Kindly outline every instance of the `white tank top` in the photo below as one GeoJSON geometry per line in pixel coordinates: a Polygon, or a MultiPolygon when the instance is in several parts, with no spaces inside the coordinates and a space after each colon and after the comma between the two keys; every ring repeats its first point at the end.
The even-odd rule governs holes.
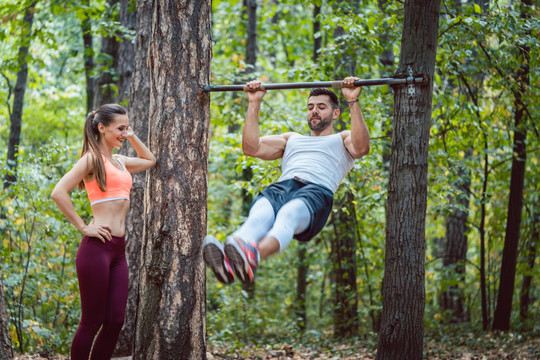
{"type": "Polygon", "coordinates": [[[351,170],[354,165],[354,160],[345,148],[342,138],[340,134],[336,134],[324,136],[305,136],[295,133],[290,136],[286,144],[282,161],[282,174],[278,181],[290,179],[296,177],[321,185],[335,192],[345,175],[351,170]]]}

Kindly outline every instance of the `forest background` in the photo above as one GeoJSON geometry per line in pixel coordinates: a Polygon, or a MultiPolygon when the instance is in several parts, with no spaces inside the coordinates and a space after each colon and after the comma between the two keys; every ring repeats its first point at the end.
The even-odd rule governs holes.
{"type": "MultiPolygon", "coordinates": [[[[518,345],[538,342],[540,331],[539,247],[540,219],[539,124],[539,5],[528,1],[441,2],[429,156],[429,179],[426,224],[425,358],[445,357],[478,351],[498,357],[502,353],[525,358],[540,358],[540,347],[518,345]],[[508,274],[515,281],[510,292],[511,310],[507,327],[494,323],[500,286],[508,283],[508,274]],[[514,238],[516,275],[503,271],[503,247],[514,238]],[[524,168],[521,185],[513,180],[516,163],[524,168]],[[518,191],[519,202],[510,201],[512,191],[518,191]]],[[[108,98],[130,107],[122,68],[108,47],[112,38],[118,48],[136,38],[135,27],[120,21],[134,11],[136,2],[108,0],[32,1],[0,1],[0,155],[4,185],[0,197],[0,266],[12,345],[16,353],[67,354],[81,314],[74,261],[80,235],[66,220],[49,197],[54,185],[79,157],[85,115],[108,98]],[[20,114],[20,138],[16,144],[13,122],[20,114]]],[[[286,252],[261,264],[255,287],[223,286],[207,272],[207,336],[209,347],[222,354],[246,353],[246,348],[288,348],[284,344],[302,344],[314,354],[332,348],[333,357],[375,352],[382,305],[381,289],[384,269],[386,204],[393,93],[390,87],[364,87],[359,101],[373,140],[370,154],[357,162],[338,190],[332,214],[325,229],[306,246],[294,242],[286,252]],[[339,242],[347,251],[335,248],[339,242]]],[[[241,84],[255,77],[269,83],[342,79],[350,73],[365,79],[391,77],[398,64],[404,4],[398,1],[233,1],[212,2],[212,84],[241,84]]],[[[279,177],[279,162],[265,162],[243,156],[241,149],[241,128],[248,102],[242,93],[212,93],[211,98],[211,128],[208,187],[208,232],[222,240],[243,221],[252,196],[279,177]]],[[[306,90],[271,91],[265,96],[261,116],[261,134],[292,131],[308,134],[305,118],[306,90]]],[[[75,191],[71,195],[78,213],[87,221],[92,216],[85,192],[75,191]]],[[[347,106],[342,107],[344,114],[336,130],[347,127],[347,106]]]]}

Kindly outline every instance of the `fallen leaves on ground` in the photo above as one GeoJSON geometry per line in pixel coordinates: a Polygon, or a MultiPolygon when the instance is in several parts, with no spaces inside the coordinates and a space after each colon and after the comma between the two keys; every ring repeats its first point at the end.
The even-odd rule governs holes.
{"type": "MultiPolygon", "coordinates": [[[[332,345],[315,343],[307,344],[278,344],[263,346],[249,346],[233,349],[227,345],[208,345],[207,360],[335,360],[374,360],[376,356],[376,350],[367,348],[361,340],[344,343],[337,343],[332,345]]],[[[456,337],[449,342],[438,342],[434,340],[426,340],[424,344],[424,359],[431,360],[540,360],[540,338],[533,338],[525,340],[517,339],[511,341],[508,336],[502,337],[492,336],[488,334],[481,337],[476,338],[472,346],[468,335],[464,335],[462,339],[456,337]]],[[[19,355],[13,360],[68,360],[69,356],[61,355],[48,356],[43,355],[19,355]]],[[[131,360],[130,356],[122,358],[113,358],[113,360],[131,360]]]]}

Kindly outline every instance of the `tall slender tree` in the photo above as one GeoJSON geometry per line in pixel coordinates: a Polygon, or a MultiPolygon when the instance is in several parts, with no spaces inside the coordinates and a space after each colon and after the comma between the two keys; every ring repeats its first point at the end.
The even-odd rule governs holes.
{"type": "Polygon", "coordinates": [[[5,297],[3,284],[2,279],[2,273],[0,268],[0,360],[9,360],[13,359],[13,353],[10,335],[9,327],[9,323],[7,313],[7,306],[5,301],[5,297]]]}
{"type": "Polygon", "coordinates": [[[146,211],[140,270],[139,296],[133,359],[206,359],[205,284],[205,270],[202,258],[202,242],[206,234],[207,194],[207,168],[209,145],[209,95],[201,90],[203,86],[209,84],[212,51],[211,32],[211,0],[179,2],[159,1],[152,6],[152,27],[148,58],[150,85],[149,130],[148,144],[159,162],[147,175],[145,198],[146,211]]]}
{"type": "MultiPolygon", "coordinates": [[[[524,99],[529,85],[530,63],[530,47],[526,43],[518,46],[522,62],[516,74],[517,89],[514,93],[514,133],[512,165],[506,230],[499,284],[499,288],[492,329],[506,331],[510,329],[510,319],[514,289],[520,232],[526,157],[527,118],[524,99]]],[[[520,18],[529,20],[531,16],[532,0],[522,0],[520,18]]]]}
{"type": "MultiPolygon", "coordinates": [[[[330,258],[332,265],[332,278],[334,285],[333,293],[334,335],[338,337],[349,337],[357,334],[359,323],[357,305],[358,300],[356,278],[356,247],[358,231],[350,231],[358,225],[356,218],[356,211],[353,200],[354,196],[348,188],[343,195],[335,198],[335,207],[341,210],[333,214],[331,221],[334,229],[334,234],[331,244],[330,258]]],[[[339,78],[354,75],[356,71],[355,56],[345,56],[337,60],[333,76],[339,78]]],[[[344,27],[338,26],[334,31],[334,40],[340,48],[342,54],[352,54],[348,43],[342,40],[346,34],[344,27]]],[[[357,0],[338,0],[338,12],[358,12],[357,0]]],[[[340,117],[336,123],[337,130],[342,131],[347,129],[344,118],[340,117]]],[[[340,111],[345,112],[345,107],[340,103],[340,111]]]]}
{"type": "MultiPolygon", "coordinates": [[[[252,74],[256,72],[257,49],[257,0],[245,0],[245,3],[247,15],[247,36],[245,57],[246,67],[245,75],[247,79],[245,80],[251,80],[252,74]]],[[[253,197],[251,193],[244,188],[241,189],[242,204],[242,216],[248,217],[253,197]]],[[[250,166],[246,166],[242,171],[241,179],[248,182],[253,178],[253,172],[250,166]]],[[[244,290],[248,293],[249,298],[253,298],[255,293],[255,282],[250,283],[245,283],[242,285],[244,290]]]]}
{"type": "Polygon", "coordinates": [[[117,54],[119,59],[118,65],[116,71],[118,78],[117,85],[118,93],[116,99],[117,103],[123,104],[130,99],[130,91],[131,81],[135,68],[135,59],[137,55],[135,51],[135,39],[132,34],[135,33],[137,24],[136,8],[138,5],[139,1],[133,0],[120,0],[120,12],[119,10],[120,23],[125,29],[127,32],[120,35],[121,40],[117,54]]]}
{"type": "MultiPolygon", "coordinates": [[[[94,86],[93,109],[96,109],[103,104],[114,103],[116,98],[115,90],[117,81],[116,70],[119,64],[118,53],[120,42],[117,35],[113,33],[102,37],[101,40],[101,47],[100,52],[97,58],[98,60],[97,68],[98,73],[94,81],[94,86]]],[[[113,16],[113,15],[120,0],[107,0],[109,15],[112,21],[118,21],[118,16],[113,16]]]]}
{"type": "Polygon", "coordinates": [[[20,39],[20,43],[17,60],[19,68],[16,81],[12,111],[10,115],[10,131],[7,156],[7,163],[10,171],[6,173],[4,180],[4,188],[8,187],[17,180],[16,171],[17,173],[17,157],[19,150],[23,111],[24,98],[27,85],[28,69],[28,56],[35,10],[36,6],[36,1],[28,2],[25,8],[20,39]]]}
{"type": "MultiPolygon", "coordinates": [[[[299,242],[298,253],[297,283],[296,306],[297,325],[301,332],[305,330],[307,323],[307,312],[306,308],[307,290],[307,276],[309,268],[309,261],[307,255],[307,244],[299,242]]],[[[313,24],[313,52],[312,59],[315,64],[318,60],[321,43],[320,31],[321,27],[319,15],[321,10],[321,7],[315,4],[313,8],[313,16],[312,20],[313,24]]]]}
{"type": "MultiPolygon", "coordinates": [[[[86,84],[86,93],[87,97],[86,106],[87,113],[89,113],[93,110],[94,98],[94,87],[95,81],[91,74],[94,67],[94,61],[93,40],[91,18],[89,11],[86,11],[85,17],[81,21],[81,27],[83,39],[84,51],[83,55],[86,84]]],[[[82,0],[81,4],[85,9],[90,9],[90,0],[82,0]]]]}
{"type": "Polygon", "coordinates": [[[532,212],[530,216],[531,218],[531,235],[526,247],[526,252],[525,259],[527,268],[523,278],[520,296],[520,321],[523,323],[529,319],[529,307],[532,301],[531,291],[531,287],[533,279],[532,273],[533,273],[537,256],[537,250],[540,244],[540,215],[537,207],[539,202],[537,197],[536,203],[533,206],[532,212]]]}
{"type": "MultiPolygon", "coordinates": [[[[442,275],[443,289],[440,295],[440,304],[442,309],[450,312],[450,321],[455,322],[468,321],[468,314],[465,308],[465,278],[467,258],[469,223],[468,225],[468,216],[470,204],[471,184],[471,177],[470,170],[465,166],[458,164],[454,183],[457,194],[449,199],[449,213],[445,218],[446,233],[444,246],[442,275]]],[[[480,103],[482,95],[482,85],[485,77],[484,70],[477,66],[475,62],[477,56],[470,57],[475,60],[460,64],[457,70],[467,96],[474,104],[477,121],[481,121],[480,103]]],[[[483,0],[474,0],[482,12],[479,16],[486,16],[489,8],[489,1],[483,0]]],[[[474,150],[472,145],[465,145],[464,158],[465,162],[472,158],[474,150]]],[[[460,0],[455,3],[454,7],[457,13],[464,7],[460,0]]],[[[457,88],[457,84],[452,81],[451,92],[457,88]]],[[[477,55],[478,51],[474,49],[473,52],[477,55]]]]}
{"type": "Polygon", "coordinates": [[[422,84],[407,85],[394,88],[394,112],[386,221],[385,271],[382,290],[383,306],[377,355],[377,359],[423,359],[423,340],[425,296],[425,270],[424,266],[425,250],[425,222],[427,199],[427,182],[428,148],[430,127],[433,84],[437,43],[440,0],[411,0],[404,3],[404,17],[399,67],[393,77],[421,76],[427,81],[422,84]]]}

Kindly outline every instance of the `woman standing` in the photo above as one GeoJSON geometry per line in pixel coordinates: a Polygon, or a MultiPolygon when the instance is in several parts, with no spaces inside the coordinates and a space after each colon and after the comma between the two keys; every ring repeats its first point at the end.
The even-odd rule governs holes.
{"type": "Polygon", "coordinates": [[[71,352],[71,360],[88,360],[91,352],[91,360],[110,359],[115,348],[117,340],[123,324],[128,292],[128,270],[125,255],[125,220],[129,207],[130,190],[132,182],[131,173],[143,171],[153,166],[156,161],[154,156],[134,133],[130,126],[126,110],[121,106],[114,104],[106,104],[93,111],[87,118],[84,129],[84,141],[80,159],[69,172],[65,174],[55,187],[51,196],[67,219],[84,235],[78,249],[76,260],[76,266],[80,292],[82,313],[81,320],[72,343],[71,352]],[[78,185],[80,189],[86,188],[94,219],[87,225],[76,212],[68,194],[78,185]],[[134,148],[138,157],[129,157],[112,153],[115,147],[120,147],[126,138],[134,148]]]}

